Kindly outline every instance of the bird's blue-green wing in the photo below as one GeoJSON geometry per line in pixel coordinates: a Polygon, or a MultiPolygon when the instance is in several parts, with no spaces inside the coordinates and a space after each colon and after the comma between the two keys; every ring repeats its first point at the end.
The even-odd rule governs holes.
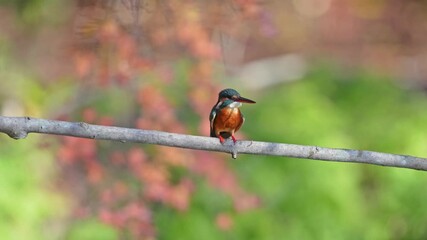
{"type": "Polygon", "coordinates": [[[212,137],[216,137],[213,127],[213,123],[215,119],[216,115],[216,112],[215,107],[211,110],[209,118],[210,124],[210,136],[212,137]]]}

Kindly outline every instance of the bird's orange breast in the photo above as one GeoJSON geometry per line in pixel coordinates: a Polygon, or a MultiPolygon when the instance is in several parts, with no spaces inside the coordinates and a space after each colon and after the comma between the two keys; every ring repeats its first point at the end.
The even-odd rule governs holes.
{"type": "Polygon", "coordinates": [[[215,132],[217,136],[221,133],[230,133],[230,135],[237,131],[241,126],[243,122],[243,117],[239,109],[240,108],[235,108],[225,107],[218,112],[214,120],[213,126],[215,132]]]}

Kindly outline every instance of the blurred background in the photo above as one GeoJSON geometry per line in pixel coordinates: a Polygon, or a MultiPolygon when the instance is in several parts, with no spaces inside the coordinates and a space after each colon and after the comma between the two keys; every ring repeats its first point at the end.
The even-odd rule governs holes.
{"type": "MultiPolygon", "coordinates": [[[[208,115],[220,89],[234,87],[244,96],[255,100],[258,104],[242,106],[247,121],[237,136],[241,139],[369,150],[426,157],[427,153],[427,3],[419,0],[297,0],[279,1],[225,0],[221,1],[89,0],[72,1],[54,0],[0,0],[0,111],[2,116],[27,116],[201,135],[209,135],[208,115]]],[[[135,144],[32,134],[27,139],[18,141],[0,135],[0,235],[2,239],[427,239],[427,174],[421,171],[345,163],[336,163],[272,157],[241,155],[234,161],[226,154],[135,144]]]]}

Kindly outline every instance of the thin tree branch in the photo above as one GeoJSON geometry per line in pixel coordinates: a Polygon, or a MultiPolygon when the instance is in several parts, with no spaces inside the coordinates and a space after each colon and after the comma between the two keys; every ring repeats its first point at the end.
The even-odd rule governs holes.
{"type": "Polygon", "coordinates": [[[15,139],[21,139],[26,137],[30,133],[37,133],[61,135],[102,140],[110,140],[124,142],[134,142],[192,149],[231,153],[233,157],[236,157],[237,153],[263,155],[279,156],[329,161],[363,163],[385,166],[405,168],[421,170],[427,171],[427,159],[409,156],[358,150],[325,148],[321,147],[278,143],[251,141],[239,141],[234,145],[230,140],[223,145],[215,138],[180,134],[149,130],[145,130],[117,127],[94,125],[81,122],[70,122],[40,119],[25,117],[6,117],[0,116],[0,131],[15,139]]]}

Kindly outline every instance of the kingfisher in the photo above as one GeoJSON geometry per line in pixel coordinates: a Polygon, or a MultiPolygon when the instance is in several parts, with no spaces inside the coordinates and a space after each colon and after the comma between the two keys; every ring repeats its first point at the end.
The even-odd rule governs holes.
{"type": "Polygon", "coordinates": [[[247,98],[242,97],[236,90],[228,88],[223,90],[219,92],[218,96],[218,100],[211,110],[209,118],[210,122],[210,136],[219,138],[221,144],[223,144],[226,138],[232,138],[233,142],[236,143],[236,139],[234,133],[238,131],[244,122],[245,118],[239,109],[242,105],[242,103],[256,103],[256,102],[247,98]]]}

